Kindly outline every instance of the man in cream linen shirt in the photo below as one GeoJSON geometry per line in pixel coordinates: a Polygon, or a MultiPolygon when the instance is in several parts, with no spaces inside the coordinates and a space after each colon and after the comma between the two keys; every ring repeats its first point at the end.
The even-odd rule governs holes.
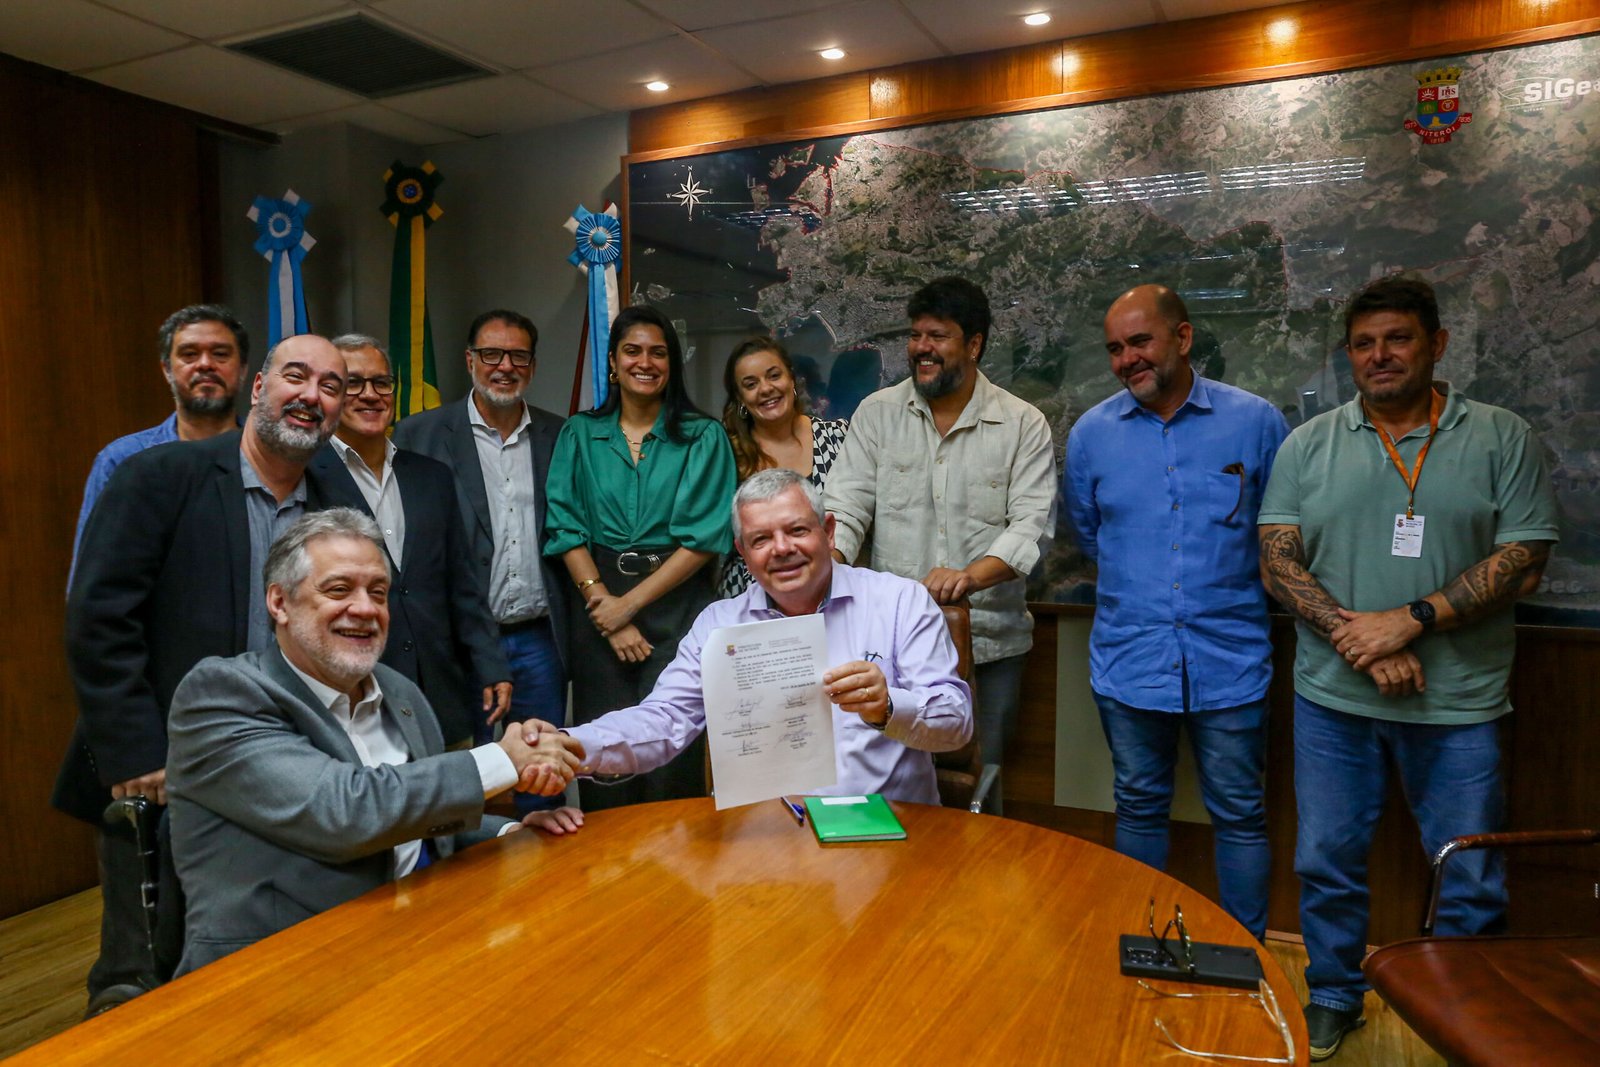
{"type": "Polygon", "coordinates": [[[420,691],[401,675],[378,663],[387,636],[390,575],[381,533],[371,519],[353,509],[336,508],[304,516],[271,546],[263,579],[277,647],[199,662],[179,686],[171,706],[168,775],[174,860],[188,900],[181,975],[479,841],[517,828],[517,823],[484,814],[485,799],[514,786],[550,794],[562,790],[581,760],[581,746],[555,731],[536,734],[531,745],[520,730],[469,751],[445,752],[437,719],[420,691]]]}
{"type": "Polygon", "coordinates": [[[921,581],[940,605],[970,596],[977,728],[984,758],[999,763],[1016,716],[1024,659],[1032,644],[1033,621],[1025,603],[1024,580],[1039,559],[1053,525],[1056,473],[1049,426],[1039,409],[993,384],[978,368],[990,330],[990,309],[983,289],[964,279],[946,276],[927,284],[908,301],[910,376],[869,396],[855,412],[843,448],[825,486],[826,509],[836,518],[836,559],[854,561],[871,533],[870,567],[921,581]]]}

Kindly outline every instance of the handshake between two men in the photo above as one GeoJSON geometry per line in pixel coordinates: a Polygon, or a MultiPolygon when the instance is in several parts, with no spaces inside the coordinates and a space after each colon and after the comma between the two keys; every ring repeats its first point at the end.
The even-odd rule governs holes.
{"type": "Polygon", "coordinates": [[[522,723],[507,723],[502,737],[496,742],[510,759],[517,772],[516,791],[547,796],[561,794],[581,770],[586,753],[583,744],[547,722],[534,718],[522,723]]]}

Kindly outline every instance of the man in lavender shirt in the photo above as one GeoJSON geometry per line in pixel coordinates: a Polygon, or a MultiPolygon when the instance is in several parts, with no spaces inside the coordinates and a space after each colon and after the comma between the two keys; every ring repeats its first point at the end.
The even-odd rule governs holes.
{"type": "MultiPolygon", "coordinates": [[[[670,761],[705,728],[700,656],[708,635],[718,627],[820,612],[825,620],[830,658],[839,662],[823,674],[824,688],[834,707],[837,784],[821,792],[836,795],[879,793],[893,800],[937,804],[939,800],[931,752],[957,749],[969,740],[973,727],[970,689],[957,675],[957,655],[942,615],[928,591],[916,581],[837,563],[832,559],[834,518],[824,513],[817,489],[795,472],[780,468],[761,471],[742,483],[733,501],[733,529],[737,546],[756,582],[738,597],[713,603],[701,613],[648,698],[641,705],[616,711],[568,731],[589,753],[580,773],[601,776],[641,773],[670,761]]],[[[544,829],[560,833],[562,824],[544,829]]]]}

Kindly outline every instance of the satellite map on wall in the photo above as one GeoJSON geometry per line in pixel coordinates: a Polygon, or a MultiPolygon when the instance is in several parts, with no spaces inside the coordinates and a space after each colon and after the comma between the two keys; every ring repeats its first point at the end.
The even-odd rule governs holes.
{"type": "MultiPolygon", "coordinates": [[[[723,360],[738,340],[754,331],[778,334],[798,359],[815,409],[847,415],[867,393],[906,376],[904,300],[926,279],[955,272],[982,284],[996,313],[983,371],[1045,412],[1060,448],[1074,419],[1118,387],[1109,372],[1100,322],[1108,302],[1132,285],[1159,281],[1180,290],[1196,322],[1195,364],[1203,373],[1266,396],[1296,424],[1354,396],[1342,343],[1342,302],[1369,278],[1405,268],[1434,283],[1451,340],[1438,373],[1471,397],[1511,408],[1529,420],[1547,447],[1562,516],[1562,542],[1537,594],[1518,609],[1523,621],[1600,627],[1600,38],[1592,38],[1307,78],[789,143],[629,165],[629,296],[661,307],[683,327],[696,400],[719,412],[723,360]]],[[[1087,602],[1090,574],[1065,531],[1034,579],[1035,599],[1087,602]]]]}

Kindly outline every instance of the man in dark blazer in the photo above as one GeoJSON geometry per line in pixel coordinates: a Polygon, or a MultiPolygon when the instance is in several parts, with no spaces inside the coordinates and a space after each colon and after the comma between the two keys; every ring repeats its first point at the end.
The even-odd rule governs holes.
{"type": "Polygon", "coordinates": [[[474,737],[473,724],[488,715],[501,716],[508,710],[513,690],[510,670],[499,642],[498,628],[488,610],[479,569],[473,564],[451,470],[421,453],[397,450],[386,434],[393,413],[395,382],[388,356],[374,337],[349,333],[331,340],[347,361],[347,397],[334,438],[310,463],[331,503],[363,510],[377,519],[396,579],[389,597],[390,634],[382,662],[418,684],[434,709],[448,746],[474,737]]]}
{"type": "MultiPolygon", "coordinates": [[[[322,501],[316,481],[305,474],[306,464],[332,433],[345,395],[344,357],[323,338],[302,334],[275,345],[254,381],[251,410],[241,433],[163,445],[130,457],[118,468],[102,494],[84,530],[67,609],[67,654],[80,712],[51,800],[57,808],[101,828],[103,812],[111,799],[139,795],[164,805],[168,707],[178,683],[205,656],[237,654],[272,641],[260,574],[273,534],[322,501]]],[[[103,909],[101,953],[89,976],[91,1014],[128,998],[159,982],[145,945],[139,888],[143,867],[133,840],[101,830],[99,849],[103,909]]]]}
{"type": "MultiPolygon", "coordinates": [[[[466,360],[473,387],[464,400],[402,419],[394,432],[395,445],[442,461],[453,470],[473,562],[499,630],[514,684],[509,718],[516,722],[535,717],[560,726],[564,720],[566,703],[567,649],[565,602],[569,583],[563,567],[542,556],[546,511],[545,485],[551,456],[563,419],[526,403],[524,397],[535,370],[536,327],[526,317],[510,310],[493,310],[478,316],[469,330],[466,360]]],[[[483,717],[476,725],[479,741],[491,736],[492,720],[483,717]]]]}
{"type": "Polygon", "coordinates": [[[438,723],[421,691],[402,675],[379,664],[388,630],[391,573],[381,532],[371,518],[353,508],[333,508],[302,516],[273,543],[265,565],[266,605],[275,625],[275,647],[200,662],[181,682],[172,702],[170,759],[172,851],[189,906],[180,975],[478,842],[520,828],[514,821],[484,814],[485,799],[514,786],[556,792],[570,780],[582,752],[574,741],[551,729],[526,742],[520,729],[474,751],[446,752],[438,723]]]}

